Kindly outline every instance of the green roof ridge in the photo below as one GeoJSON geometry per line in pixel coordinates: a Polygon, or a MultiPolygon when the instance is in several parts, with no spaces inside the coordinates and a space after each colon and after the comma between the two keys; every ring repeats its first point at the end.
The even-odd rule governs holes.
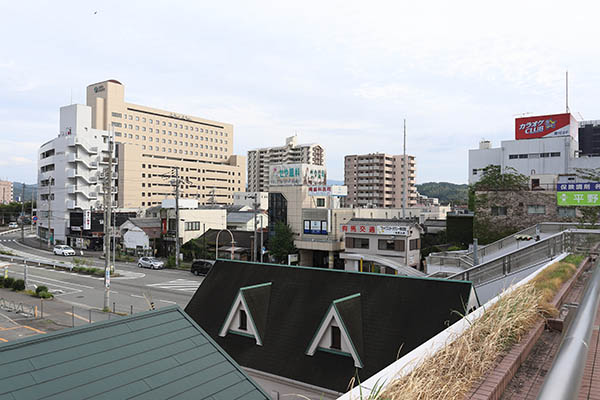
{"type": "Polygon", "coordinates": [[[335,304],[352,299],[353,298],[358,297],[362,294],[358,293],[357,293],[339,299],[333,300],[334,305],[335,304]]]}

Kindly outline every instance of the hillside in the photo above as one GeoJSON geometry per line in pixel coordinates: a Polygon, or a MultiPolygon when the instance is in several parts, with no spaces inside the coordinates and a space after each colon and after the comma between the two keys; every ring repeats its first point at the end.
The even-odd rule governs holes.
{"type": "Polygon", "coordinates": [[[468,198],[468,184],[457,184],[446,182],[427,182],[429,183],[417,184],[416,186],[419,193],[429,197],[435,197],[439,199],[441,203],[447,203],[451,202],[454,204],[467,204],[468,198]]]}

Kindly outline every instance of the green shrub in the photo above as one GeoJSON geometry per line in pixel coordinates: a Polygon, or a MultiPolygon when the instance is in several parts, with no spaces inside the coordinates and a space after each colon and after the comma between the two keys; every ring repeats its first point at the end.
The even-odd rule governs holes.
{"type": "Polygon", "coordinates": [[[169,256],[166,261],[165,266],[168,268],[175,268],[176,264],[176,261],[175,256],[169,256]]]}
{"type": "Polygon", "coordinates": [[[20,279],[18,279],[13,282],[12,289],[15,291],[21,291],[25,289],[25,284],[24,280],[20,279]]]}
{"type": "Polygon", "coordinates": [[[53,294],[50,293],[46,291],[44,291],[36,294],[37,297],[45,299],[52,298],[54,297],[53,294]]]}
{"type": "Polygon", "coordinates": [[[4,288],[12,288],[14,281],[15,281],[14,278],[9,277],[3,280],[3,284],[4,288]]]}
{"type": "Polygon", "coordinates": [[[94,268],[94,270],[92,274],[96,276],[104,276],[105,274],[104,270],[98,268],[94,268]]]}
{"type": "Polygon", "coordinates": [[[36,289],[36,294],[39,294],[41,292],[48,292],[48,287],[44,286],[38,286],[36,289]]]}

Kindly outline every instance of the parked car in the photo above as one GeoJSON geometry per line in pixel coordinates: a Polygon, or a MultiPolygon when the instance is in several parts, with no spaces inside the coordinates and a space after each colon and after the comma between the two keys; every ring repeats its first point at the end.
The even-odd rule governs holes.
{"type": "Polygon", "coordinates": [[[138,261],[138,267],[143,268],[159,269],[163,269],[164,267],[164,262],[156,258],[152,257],[141,257],[138,261]]]}
{"type": "Polygon", "coordinates": [[[18,228],[18,224],[15,222],[10,222],[8,226],[9,229],[16,228],[18,228]]]}
{"type": "Polygon", "coordinates": [[[57,255],[69,256],[73,256],[76,254],[74,250],[70,247],[65,245],[58,245],[53,248],[53,253],[57,255]]]}
{"type": "Polygon", "coordinates": [[[191,266],[191,273],[192,273],[198,276],[199,275],[207,275],[210,270],[213,266],[215,262],[216,261],[206,260],[194,260],[191,266]]]}

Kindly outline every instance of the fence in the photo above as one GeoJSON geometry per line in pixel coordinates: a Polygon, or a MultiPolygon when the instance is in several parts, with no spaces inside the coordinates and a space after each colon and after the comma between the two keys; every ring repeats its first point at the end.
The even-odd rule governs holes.
{"type": "Polygon", "coordinates": [[[564,252],[589,252],[595,243],[600,241],[600,230],[571,229],[553,235],[526,247],[469,268],[462,272],[449,276],[448,279],[468,280],[473,282],[475,286],[521,271],[534,265],[543,263],[554,258],[557,255],[564,252]]]}

